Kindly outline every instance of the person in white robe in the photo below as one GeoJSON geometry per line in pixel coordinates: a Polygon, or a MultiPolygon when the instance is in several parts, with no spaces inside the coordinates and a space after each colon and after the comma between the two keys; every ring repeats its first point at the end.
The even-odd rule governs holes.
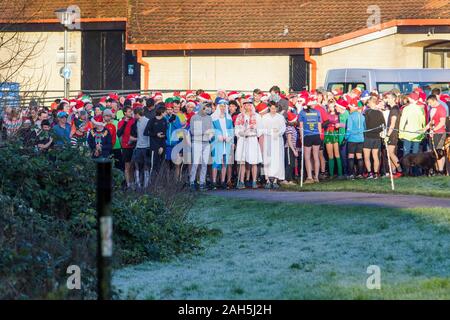
{"type": "Polygon", "coordinates": [[[286,128],[286,122],[284,117],[278,113],[278,108],[274,103],[270,107],[270,112],[262,117],[260,127],[261,133],[264,137],[263,157],[264,171],[266,179],[266,189],[272,189],[270,188],[278,189],[279,187],[278,181],[285,179],[284,139],[283,138],[286,128]]]}

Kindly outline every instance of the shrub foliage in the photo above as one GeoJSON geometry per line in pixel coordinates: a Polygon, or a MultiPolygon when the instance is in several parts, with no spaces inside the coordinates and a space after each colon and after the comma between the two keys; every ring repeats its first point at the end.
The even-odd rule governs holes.
{"type": "MultiPolygon", "coordinates": [[[[46,154],[36,154],[32,149],[24,147],[18,143],[4,145],[0,149],[0,248],[0,298],[24,299],[59,298],[86,299],[95,298],[96,237],[97,231],[95,204],[96,167],[94,162],[80,150],[71,148],[56,150],[46,154]],[[82,290],[66,290],[67,272],[68,265],[77,265],[81,268],[82,290]]],[[[191,252],[199,248],[201,239],[208,231],[195,225],[187,220],[186,214],[192,201],[192,195],[181,187],[171,196],[168,190],[148,194],[126,193],[120,190],[119,184],[122,180],[121,172],[114,170],[114,189],[111,209],[114,223],[114,267],[143,262],[147,260],[166,260],[177,254],[191,252]]],[[[178,185],[171,180],[171,184],[166,186],[176,189],[178,185]]]]}

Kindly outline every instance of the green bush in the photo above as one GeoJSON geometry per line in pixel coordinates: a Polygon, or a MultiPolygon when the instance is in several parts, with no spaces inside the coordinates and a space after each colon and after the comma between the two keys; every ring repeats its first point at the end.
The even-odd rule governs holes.
{"type": "MultiPolygon", "coordinates": [[[[70,148],[54,151],[47,154],[36,154],[30,149],[15,143],[0,148],[0,167],[2,171],[0,178],[0,245],[2,249],[0,256],[0,298],[71,298],[75,299],[95,297],[95,269],[97,225],[96,221],[95,200],[96,166],[89,156],[77,149],[70,148]],[[65,290],[67,277],[66,270],[69,265],[79,265],[82,273],[82,290],[65,290]]],[[[186,220],[187,203],[191,203],[190,192],[181,192],[174,197],[161,197],[156,193],[152,196],[133,193],[124,194],[119,187],[122,177],[120,171],[114,170],[114,180],[115,184],[111,209],[114,223],[114,266],[119,267],[125,265],[139,263],[150,259],[157,260],[166,260],[178,254],[191,252],[200,247],[201,237],[208,233],[206,229],[197,227],[186,220]]]]}

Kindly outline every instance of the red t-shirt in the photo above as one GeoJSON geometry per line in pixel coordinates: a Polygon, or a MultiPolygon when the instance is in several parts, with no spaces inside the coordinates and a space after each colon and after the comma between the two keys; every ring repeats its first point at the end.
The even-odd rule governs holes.
{"type": "Polygon", "coordinates": [[[114,146],[116,142],[116,128],[114,124],[113,123],[109,123],[105,125],[106,129],[108,130],[112,137],[112,145],[114,146]]]}
{"type": "Polygon", "coordinates": [[[123,134],[120,139],[122,148],[127,149],[134,148],[134,144],[130,144],[129,141],[131,133],[131,128],[135,121],[134,118],[132,118],[126,122],[124,117],[118,124],[118,130],[120,131],[123,126],[125,125],[124,131],[123,134]]]}
{"type": "MultiPolygon", "coordinates": [[[[446,110],[443,106],[439,104],[435,109],[434,116],[433,114],[432,120],[434,124],[434,126],[437,126],[440,122],[442,118],[446,118],[446,110]]],[[[445,133],[446,131],[446,127],[444,123],[444,126],[440,128],[441,129],[435,131],[435,133],[445,133]]]]}

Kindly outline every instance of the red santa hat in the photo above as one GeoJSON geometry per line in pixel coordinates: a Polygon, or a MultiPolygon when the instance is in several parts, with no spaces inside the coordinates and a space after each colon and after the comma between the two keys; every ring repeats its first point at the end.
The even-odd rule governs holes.
{"type": "Polygon", "coordinates": [[[261,98],[260,100],[264,102],[267,102],[269,100],[270,96],[271,95],[267,92],[261,92],[261,98]]]}
{"type": "Polygon", "coordinates": [[[256,106],[256,110],[258,114],[268,111],[268,105],[265,103],[262,102],[260,103],[256,106]]]}
{"type": "Polygon", "coordinates": [[[211,100],[211,96],[207,93],[205,92],[196,97],[201,102],[210,102],[211,100]]]}
{"type": "Polygon", "coordinates": [[[163,96],[161,92],[155,92],[152,97],[154,100],[162,100],[163,98],[163,96]]]}
{"type": "Polygon", "coordinates": [[[420,101],[425,102],[427,98],[427,97],[426,93],[422,91],[423,92],[419,92],[419,100],[422,100],[420,101]]]}
{"type": "Polygon", "coordinates": [[[109,93],[107,97],[107,98],[112,99],[118,101],[119,99],[119,95],[116,93],[109,93]]]}
{"type": "Polygon", "coordinates": [[[354,88],[351,92],[353,94],[359,97],[362,93],[362,91],[360,87],[358,87],[354,88]]]}
{"type": "Polygon", "coordinates": [[[334,95],[333,96],[337,97],[341,97],[343,95],[343,91],[340,89],[335,89],[330,92],[334,95]]]}
{"type": "MultiPolygon", "coordinates": [[[[341,98],[336,101],[336,106],[341,107],[347,109],[349,108],[349,105],[353,105],[355,100],[351,99],[351,104],[350,102],[345,100],[341,98]]],[[[357,104],[357,100],[355,99],[356,100],[356,104],[357,104]]]]}
{"type": "Polygon", "coordinates": [[[287,119],[288,123],[293,123],[297,122],[298,118],[298,115],[293,112],[289,111],[287,113],[287,119]]]}
{"type": "Polygon", "coordinates": [[[103,121],[103,118],[100,114],[99,116],[95,116],[91,121],[94,126],[103,126],[105,125],[103,121]]]}
{"type": "Polygon", "coordinates": [[[248,95],[244,96],[244,97],[242,101],[243,105],[245,103],[253,103],[253,99],[252,95],[248,95]]]}
{"type": "Polygon", "coordinates": [[[79,110],[85,107],[83,106],[85,105],[83,101],[81,100],[77,100],[75,107],[78,111],[79,110]]]}
{"type": "Polygon", "coordinates": [[[173,93],[173,97],[180,97],[181,99],[181,95],[180,91],[176,91],[173,93]]]}
{"type": "Polygon", "coordinates": [[[408,97],[409,99],[415,101],[416,103],[419,99],[419,94],[415,92],[413,92],[409,94],[408,97]]]}
{"type": "Polygon", "coordinates": [[[106,95],[105,97],[101,97],[99,101],[100,104],[105,104],[107,99],[106,95]]]}
{"type": "Polygon", "coordinates": [[[64,103],[65,104],[70,105],[70,103],[68,99],[64,98],[62,99],[61,99],[60,103],[64,103]]]}
{"type": "Polygon", "coordinates": [[[79,100],[76,99],[71,99],[69,102],[69,106],[71,107],[75,107],[77,105],[77,101],[79,100]]]}
{"type": "Polygon", "coordinates": [[[143,106],[142,104],[138,102],[134,102],[132,105],[132,109],[134,110],[138,108],[142,108],[143,106]]]}
{"type": "Polygon", "coordinates": [[[231,100],[235,100],[241,97],[241,94],[239,92],[235,91],[232,91],[228,93],[228,98],[231,102],[231,100]]]}
{"type": "Polygon", "coordinates": [[[448,94],[441,94],[440,96],[440,100],[444,102],[449,102],[450,100],[450,95],[448,94]]]}
{"type": "Polygon", "coordinates": [[[194,91],[193,90],[190,90],[186,91],[186,92],[185,96],[187,100],[190,100],[189,97],[194,97],[194,99],[196,95],[194,91]]]}

